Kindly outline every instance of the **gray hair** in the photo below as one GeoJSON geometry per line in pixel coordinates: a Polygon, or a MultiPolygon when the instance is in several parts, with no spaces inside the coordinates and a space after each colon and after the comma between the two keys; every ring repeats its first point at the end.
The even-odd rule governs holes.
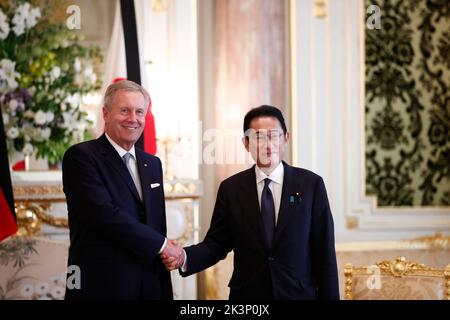
{"type": "Polygon", "coordinates": [[[140,85],[132,81],[128,80],[122,80],[108,86],[103,99],[103,105],[109,110],[111,110],[112,102],[117,91],[135,92],[139,92],[143,95],[145,102],[145,108],[149,107],[148,106],[150,101],[150,97],[147,91],[140,85]]]}

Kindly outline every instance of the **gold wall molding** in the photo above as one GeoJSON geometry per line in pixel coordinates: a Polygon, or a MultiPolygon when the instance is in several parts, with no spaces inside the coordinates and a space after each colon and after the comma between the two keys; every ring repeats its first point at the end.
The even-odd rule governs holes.
{"type": "Polygon", "coordinates": [[[65,196],[63,190],[63,185],[23,185],[19,186],[13,186],[14,197],[17,199],[23,199],[21,198],[29,199],[35,197],[39,197],[42,199],[49,197],[55,198],[51,200],[55,200],[60,199],[65,200],[65,196]]]}
{"type": "Polygon", "coordinates": [[[408,240],[403,240],[413,245],[416,244],[423,244],[430,248],[437,249],[447,249],[449,248],[450,240],[450,236],[444,236],[441,232],[437,232],[432,236],[428,236],[420,237],[408,240]]]}
{"type": "MultiPolygon", "coordinates": [[[[42,224],[46,224],[58,228],[68,228],[68,218],[64,218],[56,217],[49,213],[53,203],[57,203],[66,202],[62,182],[42,183],[43,184],[24,182],[15,184],[13,189],[15,200],[15,207],[17,215],[18,231],[17,235],[26,236],[37,236],[42,235],[42,224]]],[[[203,191],[203,186],[201,182],[196,180],[182,179],[178,180],[170,180],[164,181],[165,200],[178,202],[182,208],[185,226],[182,236],[177,239],[181,244],[187,243],[193,240],[193,236],[195,232],[194,221],[194,201],[198,200],[203,191]]]]}

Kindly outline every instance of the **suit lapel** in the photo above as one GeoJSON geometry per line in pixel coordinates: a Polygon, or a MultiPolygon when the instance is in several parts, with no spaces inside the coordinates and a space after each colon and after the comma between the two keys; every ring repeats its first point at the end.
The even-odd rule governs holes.
{"type": "Polygon", "coordinates": [[[296,182],[294,179],[294,173],[292,168],[283,161],[284,171],[284,175],[283,182],[282,193],[280,201],[280,207],[278,217],[277,225],[275,231],[274,241],[274,245],[276,245],[279,239],[282,234],[283,230],[289,222],[292,214],[294,213],[298,205],[298,202],[291,203],[289,198],[297,191],[296,186],[296,182]]]}
{"type": "Polygon", "coordinates": [[[137,200],[140,202],[142,202],[136,189],[136,187],[128,170],[117,152],[114,148],[109,142],[104,133],[98,140],[100,144],[101,148],[101,152],[105,157],[105,163],[107,164],[119,173],[119,174],[125,182],[128,187],[137,200]]]}
{"type": "Polygon", "coordinates": [[[241,191],[239,194],[240,203],[242,204],[243,208],[242,212],[247,216],[248,222],[250,226],[254,231],[258,239],[258,243],[263,244],[263,248],[267,253],[269,249],[264,236],[263,235],[263,225],[258,198],[257,187],[256,182],[255,165],[253,167],[247,170],[244,177],[241,181],[241,191]]]}

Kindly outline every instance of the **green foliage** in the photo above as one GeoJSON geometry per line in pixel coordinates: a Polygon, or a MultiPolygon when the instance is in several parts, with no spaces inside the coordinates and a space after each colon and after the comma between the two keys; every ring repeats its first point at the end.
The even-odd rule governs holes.
{"type": "Polygon", "coordinates": [[[83,96],[100,88],[100,81],[95,72],[102,60],[100,48],[81,44],[81,35],[75,30],[69,30],[63,21],[55,21],[48,18],[54,8],[50,7],[40,8],[23,1],[7,1],[0,4],[0,104],[3,115],[9,152],[18,151],[28,155],[36,151],[39,157],[47,157],[50,163],[55,163],[61,160],[65,151],[70,145],[82,141],[91,123],[88,119],[87,114],[80,109],[81,100],[83,96]]]}

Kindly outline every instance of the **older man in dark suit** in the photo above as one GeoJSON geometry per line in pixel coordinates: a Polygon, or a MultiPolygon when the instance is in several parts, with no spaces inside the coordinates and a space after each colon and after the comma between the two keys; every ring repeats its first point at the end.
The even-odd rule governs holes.
{"type": "Polygon", "coordinates": [[[160,253],[169,254],[176,257],[182,255],[182,251],[174,242],[166,240],[166,222],[163,186],[162,167],[159,159],[133,146],[144,130],[146,110],[149,104],[149,95],[140,85],[127,80],[123,80],[109,86],[105,94],[103,112],[105,123],[105,133],[98,139],[78,144],[68,149],[63,160],[63,183],[69,212],[70,242],[68,264],[79,266],[81,273],[81,288],[67,288],[66,299],[172,299],[172,291],[170,275],[159,258],[160,253]]]}
{"type": "Polygon", "coordinates": [[[251,153],[256,165],[225,180],[220,185],[210,227],[202,243],[185,248],[186,256],[171,257],[163,252],[164,263],[169,270],[181,267],[181,275],[186,276],[198,272],[213,265],[225,257],[230,251],[234,249],[234,268],[232,277],[229,283],[230,291],[230,299],[339,299],[338,280],[335,249],[333,220],[324,184],[322,178],[310,171],[290,166],[281,160],[287,145],[289,137],[282,113],[277,108],[270,106],[261,106],[248,112],[244,120],[244,147],[251,153]]]}

